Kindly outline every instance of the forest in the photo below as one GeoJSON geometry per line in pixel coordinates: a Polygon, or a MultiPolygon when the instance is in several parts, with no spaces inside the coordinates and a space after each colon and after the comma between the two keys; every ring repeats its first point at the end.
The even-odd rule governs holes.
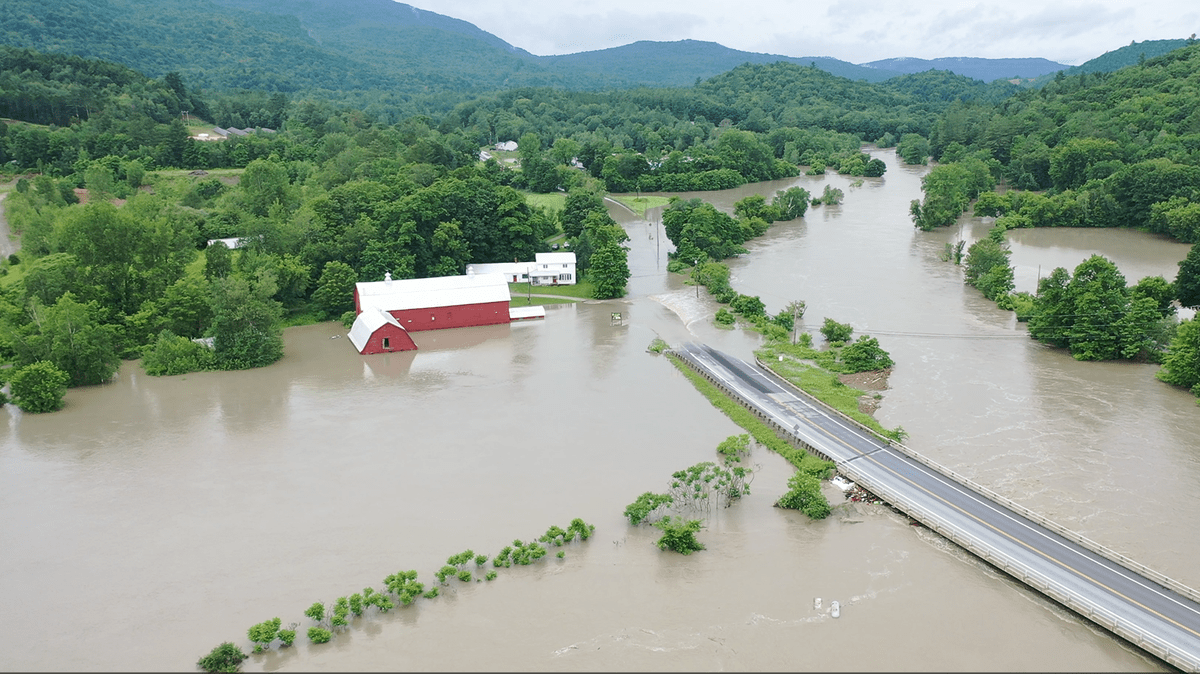
{"type": "MultiPolygon", "coordinates": [[[[1079,72],[1073,76],[1059,75],[1040,89],[1024,91],[998,103],[953,104],[935,122],[927,141],[919,139],[911,156],[900,149],[907,162],[925,161],[926,154],[939,163],[923,179],[924,199],[911,204],[912,221],[925,231],[954,224],[963,213],[996,218],[990,236],[970,244],[966,256],[966,281],[1028,323],[1032,338],[1067,350],[1079,360],[1141,359],[1164,363],[1158,378],[1200,393],[1200,351],[1193,320],[1178,323],[1174,303],[1190,308],[1200,307],[1200,107],[1200,45],[1190,38],[1182,48],[1114,72],[1079,72]],[[1126,227],[1196,244],[1173,280],[1150,276],[1130,285],[1109,260],[1097,255],[1072,270],[1058,268],[1040,281],[1036,295],[1014,292],[1004,231],[1029,227],[1126,227]]],[[[947,250],[947,258],[962,257],[959,251],[947,250]]]]}
{"type": "MultiPolygon", "coordinates": [[[[604,192],[700,191],[829,170],[857,176],[881,176],[886,166],[861,151],[862,143],[894,147],[907,162],[938,162],[925,179],[925,200],[913,203],[914,222],[925,230],[951,223],[973,204],[976,213],[997,218],[997,226],[1133,226],[1193,241],[1200,135],[1195,90],[1197,47],[1190,46],[1131,68],[1060,78],[1035,91],[933,71],[868,84],[792,63],[748,64],[688,87],[587,92],[528,87],[458,97],[440,116],[379,114],[334,99],[278,91],[204,90],[173,70],[156,79],[108,62],[2,46],[0,157],[9,175],[22,174],[5,206],[22,251],[0,265],[0,356],[21,367],[50,360],[76,385],[105,381],[123,358],[139,357],[155,372],[259,366],[281,356],[280,326],[344,316],[355,281],[461,273],[464,264],[532,256],[557,235],[572,245],[585,276],[593,258],[601,296],[621,296],[627,276],[622,231],[608,217],[599,198],[604,192]],[[480,149],[507,140],[519,141],[519,167],[479,158],[480,149]],[[566,208],[557,211],[530,207],[522,192],[566,193],[566,208]],[[81,329],[100,352],[77,364],[64,355],[81,329]],[[214,126],[259,129],[244,136],[205,142],[194,137],[214,126]],[[236,253],[205,242],[235,236],[245,244],[236,253]],[[191,338],[214,337],[214,353],[201,352],[191,338]]],[[[714,261],[733,253],[774,219],[766,203],[749,208],[733,226],[693,202],[674,207],[677,229],[714,261]]]]}

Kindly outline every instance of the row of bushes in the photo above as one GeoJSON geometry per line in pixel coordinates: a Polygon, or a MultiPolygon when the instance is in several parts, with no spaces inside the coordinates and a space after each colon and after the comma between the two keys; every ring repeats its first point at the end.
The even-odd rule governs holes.
{"type": "MultiPolygon", "coordinates": [[[[490,557],[467,549],[448,558],[446,564],[434,574],[438,584],[427,588],[424,583],[418,582],[416,570],[401,571],[387,576],[384,581],[385,590],[379,591],[369,587],[358,593],[338,598],[329,609],[323,602],[315,602],[303,613],[316,623],[306,630],[309,641],[315,644],[327,643],[333,639],[336,630],[348,628],[350,616],[361,617],[374,606],[378,613],[387,613],[399,603],[406,607],[420,597],[431,599],[440,595],[440,589],[453,577],[462,582],[482,582],[468,566],[472,563],[481,571],[490,557]]],[[[485,572],[483,580],[491,581],[497,578],[497,569],[531,564],[548,554],[544,544],[558,547],[576,540],[585,541],[594,533],[594,526],[576,517],[565,529],[553,525],[538,539],[524,542],[517,538],[511,546],[506,546],[491,560],[494,568],[485,572]]],[[[297,622],[282,630],[282,620],[277,617],[250,627],[247,633],[256,654],[269,648],[277,639],[283,647],[292,646],[296,637],[297,622]]],[[[206,672],[236,672],[247,656],[235,643],[223,642],[198,661],[197,666],[206,672]]],[[[566,552],[560,551],[556,556],[563,560],[566,552]]]]}
{"type": "Polygon", "coordinates": [[[749,483],[754,475],[750,469],[737,465],[749,452],[749,435],[730,436],[716,448],[722,459],[722,466],[708,460],[672,474],[667,493],[645,492],[626,508],[623,514],[633,526],[649,522],[664,533],[656,543],[661,550],[671,550],[686,555],[706,548],[694,536],[704,526],[701,520],[683,518],[682,512],[709,511],[713,505],[728,507],[745,495],[750,494],[749,483]],[[649,520],[657,513],[662,517],[653,523],[649,520]],[[679,516],[666,515],[667,510],[675,510],[679,516]]]}
{"type": "MultiPolygon", "coordinates": [[[[715,386],[693,371],[676,356],[668,354],[668,358],[680,371],[709,401],[712,405],[723,412],[735,423],[745,429],[754,440],[783,457],[796,468],[798,472],[812,477],[818,481],[826,479],[832,475],[835,464],[810,454],[804,450],[793,446],[781,438],[768,426],[747,409],[723,393],[715,386]]],[[[817,520],[828,515],[828,509],[821,514],[822,509],[814,507],[811,511],[817,520]]],[[[827,509],[828,503],[818,489],[819,501],[824,501],[827,509]]]]}

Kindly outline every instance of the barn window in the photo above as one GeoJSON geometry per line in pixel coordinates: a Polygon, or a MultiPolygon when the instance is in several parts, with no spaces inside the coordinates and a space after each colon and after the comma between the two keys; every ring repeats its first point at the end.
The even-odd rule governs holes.
{"type": "Polygon", "coordinates": [[[390,347],[390,340],[388,337],[384,337],[383,340],[383,348],[385,349],[389,349],[390,347]]]}

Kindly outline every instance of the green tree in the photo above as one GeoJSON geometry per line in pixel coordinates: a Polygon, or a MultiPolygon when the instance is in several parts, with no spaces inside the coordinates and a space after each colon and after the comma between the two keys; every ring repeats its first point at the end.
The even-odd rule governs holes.
{"type": "Polygon", "coordinates": [[[798,187],[792,187],[786,190],[777,192],[772,203],[778,213],[778,219],[783,221],[804,217],[810,201],[810,195],[805,189],[798,187]]]}
{"type": "Polygon", "coordinates": [[[332,261],[325,264],[312,296],[313,301],[325,314],[327,318],[339,317],[343,312],[354,309],[354,292],[358,277],[354,270],[346,262],[332,261]]]}
{"type": "Polygon", "coordinates": [[[1163,360],[1163,366],[1156,374],[1157,378],[1166,383],[1191,389],[1200,396],[1200,392],[1195,387],[1200,386],[1200,319],[1189,319],[1181,322],[1163,360]]]}
{"type": "Polygon", "coordinates": [[[553,191],[558,185],[558,175],[555,170],[555,164],[546,158],[541,146],[541,141],[535,133],[527,133],[522,136],[518,143],[518,150],[520,157],[521,171],[525,178],[525,183],[531,191],[538,193],[545,193],[553,191]]]}
{"type": "Polygon", "coordinates": [[[630,273],[627,260],[628,250],[623,244],[629,237],[619,225],[601,225],[587,228],[586,234],[590,245],[594,247],[587,266],[587,276],[593,285],[593,297],[600,299],[618,298],[624,295],[630,273]]]}
{"type": "Polygon", "coordinates": [[[1175,297],[1175,289],[1173,285],[1160,275],[1150,277],[1144,277],[1129,289],[1131,300],[1137,297],[1147,297],[1153,300],[1157,308],[1160,318],[1166,318],[1175,314],[1176,310],[1173,304],[1175,297]]]}
{"type": "Polygon", "coordinates": [[[820,198],[821,202],[827,205],[838,205],[844,197],[843,191],[830,185],[826,185],[820,198]]]}
{"type": "Polygon", "coordinates": [[[863,335],[843,349],[841,353],[841,359],[847,370],[852,373],[880,370],[891,367],[894,363],[887,352],[881,348],[876,338],[863,335]]]}
{"type": "Polygon", "coordinates": [[[204,276],[207,280],[222,279],[226,277],[233,271],[233,254],[224,241],[217,240],[205,248],[204,257],[205,257],[204,276]]]}
{"type": "Polygon", "coordinates": [[[578,238],[582,233],[585,220],[589,214],[595,212],[607,215],[603,200],[602,195],[596,192],[582,188],[574,188],[568,193],[560,218],[564,233],[571,238],[578,238]]]}
{"type": "Polygon", "coordinates": [[[430,276],[450,276],[463,274],[466,266],[471,258],[470,247],[457,223],[452,222],[439,224],[433,235],[430,247],[434,262],[430,269],[430,276]]]}
{"type": "Polygon", "coordinates": [[[264,159],[255,159],[247,165],[238,184],[238,188],[247,211],[254,215],[261,217],[269,217],[271,208],[277,201],[290,212],[297,206],[294,190],[290,184],[287,169],[276,162],[264,159]]]}
{"type": "Polygon", "coordinates": [[[655,512],[670,507],[673,503],[673,498],[668,494],[658,494],[650,492],[645,492],[625,508],[623,515],[628,518],[630,524],[636,526],[645,521],[655,512]]]}
{"type": "Polygon", "coordinates": [[[214,351],[207,346],[193,341],[186,337],[176,335],[167,330],[163,330],[155,341],[143,350],[142,365],[147,374],[153,376],[171,376],[213,369],[216,363],[214,351]]]}
{"type": "Polygon", "coordinates": [[[70,376],[48,361],[38,361],[17,369],[11,376],[10,387],[13,402],[25,412],[40,413],[55,411],[61,409],[70,376]]]}
{"type": "Polygon", "coordinates": [[[1185,259],[1179,263],[1179,270],[1174,284],[1176,296],[1182,306],[1194,309],[1200,309],[1200,242],[1191,248],[1185,259]]]}
{"type": "Polygon", "coordinates": [[[218,646],[213,648],[208,655],[202,657],[197,661],[197,666],[206,672],[215,673],[215,672],[230,673],[239,671],[240,665],[248,656],[237,646],[230,642],[224,642],[218,646]]]}
{"type": "Polygon", "coordinates": [[[703,526],[702,520],[686,520],[681,517],[674,518],[666,516],[654,523],[655,527],[661,530],[663,534],[655,544],[662,550],[670,550],[688,555],[695,551],[705,550],[705,546],[698,541],[695,536],[703,526]]]}
{"type": "Polygon", "coordinates": [[[965,282],[977,288],[989,299],[995,301],[1007,295],[1014,288],[1013,273],[1009,260],[1011,253],[1004,244],[990,237],[975,242],[968,249],[967,259],[964,278],[965,282]]]}
{"type": "Polygon", "coordinates": [[[1030,337],[1058,347],[1068,347],[1070,343],[1069,335],[1075,319],[1074,303],[1067,290],[1071,280],[1069,272],[1065,268],[1059,267],[1053,270],[1049,276],[1040,280],[1033,310],[1028,322],[1030,337]]]}
{"type": "Polygon", "coordinates": [[[108,381],[116,373],[121,361],[117,345],[119,336],[117,328],[102,321],[103,311],[96,302],[79,303],[71,292],[66,292],[50,307],[43,306],[35,300],[30,306],[31,320],[15,343],[19,363],[28,364],[42,360],[49,361],[68,374],[70,386],[94,385],[108,381]]]}
{"type": "Polygon", "coordinates": [[[268,272],[261,274],[253,283],[241,277],[233,276],[215,281],[212,285],[213,320],[211,329],[217,366],[227,370],[244,369],[267,366],[283,356],[283,345],[279,323],[283,307],[271,298],[277,292],[273,276],[268,272]]]}
{"type": "Polygon", "coordinates": [[[277,617],[252,626],[248,631],[248,637],[251,642],[255,644],[254,652],[258,653],[269,647],[270,643],[275,640],[279,634],[281,623],[281,619],[277,617]]]}
{"type": "Polygon", "coordinates": [[[839,323],[830,318],[825,318],[823,325],[820,331],[828,343],[832,344],[837,343],[844,343],[850,340],[853,330],[852,325],[839,323]]]}
{"type": "Polygon", "coordinates": [[[73,290],[79,292],[80,277],[78,257],[67,253],[54,253],[37,259],[28,265],[25,277],[23,281],[26,300],[36,298],[42,305],[52,305],[65,293],[73,290]]]}
{"type": "Polygon", "coordinates": [[[1125,279],[1112,262],[1099,255],[1094,255],[1076,267],[1067,291],[1073,306],[1075,318],[1069,333],[1071,354],[1078,360],[1111,360],[1120,356],[1120,330],[1121,320],[1128,308],[1125,279]]]}
{"type": "Polygon", "coordinates": [[[922,165],[927,163],[927,159],[930,153],[929,141],[919,134],[911,133],[903,134],[897,146],[897,153],[906,164],[917,164],[922,165]]]}
{"type": "Polygon", "coordinates": [[[789,478],[788,483],[789,491],[778,500],[776,505],[782,508],[799,510],[812,519],[823,519],[829,515],[831,511],[829,504],[820,489],[820,479],[808,473],[798,471],[789,478]]]}

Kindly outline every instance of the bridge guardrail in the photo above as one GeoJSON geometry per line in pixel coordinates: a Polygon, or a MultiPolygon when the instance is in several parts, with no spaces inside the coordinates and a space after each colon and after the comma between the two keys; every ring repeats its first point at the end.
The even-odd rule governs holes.
{"type": "Polygon", "coordinates": [[[980,493],[1065,538],[1111,561],[1140,574],[1196,602],[1200,602],[1200,592],[1184,584],[1083,536],[959,474],[954,471],[931,460],[908,447],[882,435],[840,411],[833,408],[793,384],[756,356],[756,363],[788,386],[819,405],[824,409],[833,413],[912,459],[980,493]]]}
{"type": "Polygon", "coordinates": [[[906,498],[866,479],[853,466],[844,472],[858,483],[897,506],[907,514],[939,534],[1011,576],[1090,620],[1171,664],[1187,671],[1200,671],[1200,660],[1171,646],[1166,640],[1121,619],[1116,615],[1091,603],[1077,599],[1070,589],[1029,567],[996,552],[987,545],[944,523],[933,514],[906,498]]]}
{"type": "MultiPolygon", "coordinates": [[[[1115,615],[1089,603],[1075,598],[1069,589],[1028,567],[1006,557],[979,541],[959,532],[905,497],[864,477],[852,464],[842,463],[838,468],[849,477],[937,533],[1045,595],[1171,664],[1185,670],[1200,672],[1200,661],[1186,652],[1175,650],[1164,640],[1129,623],[1124,623],[1115,615]]],[[[803,396],[882,441],[890,447],[942,474],[955,480],[1111,561],[1138,573],[1195,601],[1200,594],[1191,588],[1065,528],[956,473],[881,435],[845,414],[830,407],[790,382],[756,358],[757,365],[803,396]]],[[[714,378],[690,358],[672,349],[667,352],[679,358],[728,395],[750,409],[767,423],[784,433],[788,432],[736,392],[714,378]]],[[[797,442],[808,445],[794,436],[797,442]]]]}

